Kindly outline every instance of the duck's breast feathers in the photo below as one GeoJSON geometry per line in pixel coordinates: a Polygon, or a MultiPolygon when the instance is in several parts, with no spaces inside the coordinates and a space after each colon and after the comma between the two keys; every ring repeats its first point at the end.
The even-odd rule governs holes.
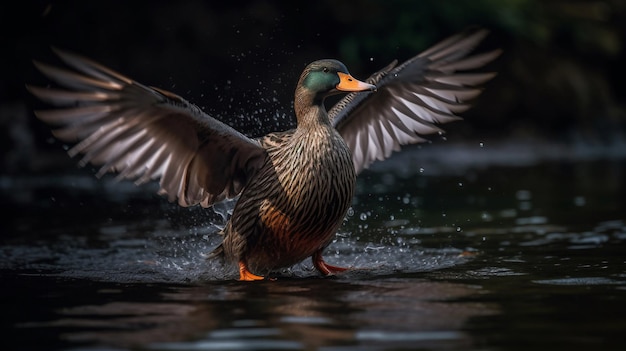
{"type": "Polygon", "coordinates": [[[160,179],[160,193],[167,195],[170,201],[178,200],[179,205],[188,206],[199,204],[206,207],[221,199],[237,196],[252,175],[261,165],[266,154],[263,148],[255,141],[248,138],[227,125],[205,114],[197,107],[177,95],[161,89],[148,87],[88,59],[60,50],[55,50],[61,59],[69,66],[70,70],[55,67],[40,63],[35,63],[38,69],[63,88],[53,88],[27,87],[33,94],[42,100],[60,108],[35,112],[36,116],[43,121],[57,127],[52,133],[63,142],[76,143],[69,151],[71,156],[82,154],[81,165],[92,164],[100,167],[98,176],[114,171],[118,178],[135,179],[138,184],[155,179],[160,179]]]}
{"type": "Polygon", "coordinates": [[[426,141],[420,136],[443,131],[436,125],[461,119],[457,114],[467,110],[470,106],[469,101],[479,95],[482,90],[480,85],[494,77],[495,73],[469,73],[464,71],[477,69],[493,60],[500,54],[500,50],[468,56],[487,34],[487,30],[473,30],[454,35],[398,66],[396,61],[369,77],[366,82],[377,86],[377,91],[348,94],[330,109],[329,117],[352,151],[354,167],[359,172],[376,160],[384,160],[403,145],[426,141]]]}

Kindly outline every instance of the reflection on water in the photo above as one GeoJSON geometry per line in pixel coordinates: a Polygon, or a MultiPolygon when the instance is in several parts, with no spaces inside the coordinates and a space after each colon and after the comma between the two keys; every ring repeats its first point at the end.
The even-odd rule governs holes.
{"type": "MultiPolygon", "coordinates": [[[[71,344],[108,345],[116,347],[129,347],[143,345],[155,350],[188,350],[317,349],[321,347],[342,344],[358,349],[380,345],[399,347],[441,345],[460,347],[471,345],[471,337],[461,330],[469,317],[490,315],[496,312],[495,307],[479,302],[449,302],[478,292],[478,286],[414,279],[384,277],[376,280],[350,281],[330,279],[292,280],[254,284],[225,283],[190,286],[168,286],[160,285],[148,287],[103,284],[97,291],[91,291],[85,302],[58,309],[55,318],[45,321],[19,323],[17,327],[22,332],[30,330],[58,330],[60,339],[71,344]]],[[[80,300],[85,291],[63,291],[67,301],[80,300]]]]}
{"type": "Polygon", "coordinates": [[[474,167],[466,163],[462,173],[409,168],[403,159],[392,173],[381,168],[363,173],[352,210],[327,255],[329,262],[356,268],[349,273],[321,279],[308,261],[277,273],[278,281],[240,283],[233,280],[236,272],[206,258],[219,239],[216,235],[231,204],[212,214],[198,208],[184,209],[168,204],[149,189],[95,180],[89,175],[62,176],[53,180],[42,178],[1,179],[2,204],[8,215],[0,244],[0,299],[5,317],[0,327],[8,332],[2,340],[21,349],[250,350],[363,350],[416,349],[461,350],[553,348],[621,350],[626,308],[626,189],[623,181],[626,164],[621,160],[540,163],[530,166],[497,165],[474,167]]]}

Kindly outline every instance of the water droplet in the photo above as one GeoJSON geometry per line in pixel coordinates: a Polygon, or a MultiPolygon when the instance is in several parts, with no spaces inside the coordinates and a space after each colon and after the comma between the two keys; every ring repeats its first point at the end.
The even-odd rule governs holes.
{"type": "Polygon", "coordinates": [[[463,187],[463,183],[462,182],[458,182],[458,186],[461,187],[463,187]]]}
{"type": "Polygon", "coordinates": [[[423,173],[425,169],[422,167],[420,167],[419,170],[420,173],[423,173]]]}
{"type": "Polygon", "coordinates": [[[530,200],[532,197],[532,193],[528,190],[518,190],[516,193],[516,199],[519,200],[523,201],[526,200],[530,200]]]}
{"type": "Polygon", "coordinates": [[[368,217],[366,213],[361,213],[359,216],[360,220],[364,220],[363,221],[367,219],[368,217]]]}
{"type": "Polygon", "coordinates": [[[457,232],[461,232],[462,230],[462,228],[461,227],[457,227],[456,230],[457,232]]]}
{"type": "Polygon", "coordinates": [[[585,206],[586,204],[586,198],[583,196],[576,196],[574,199],[574,204],[579,207],[585,206]]]}
{"type": "Polygon", "coordinates": [[[483,148],[484,146],[484,142],[479,142],[479,147],[483,148]]]}

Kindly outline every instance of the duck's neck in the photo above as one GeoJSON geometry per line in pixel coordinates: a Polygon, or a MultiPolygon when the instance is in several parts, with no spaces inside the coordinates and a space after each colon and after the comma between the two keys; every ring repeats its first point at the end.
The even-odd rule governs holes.
{"type": "Polygon", "coordinates": [[[294,104],[294,108],[297,120],[297,125],[299,129],[312,129],[330,126],[330,122],[325,108],[323,103],[323,99],[319,98],[315,98],[312,94],[305,94],[297,91],[294,104]]]}

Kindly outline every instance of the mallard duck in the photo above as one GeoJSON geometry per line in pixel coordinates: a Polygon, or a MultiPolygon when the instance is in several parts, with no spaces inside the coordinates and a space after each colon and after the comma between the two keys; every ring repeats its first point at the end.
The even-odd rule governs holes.
{"type": "Polygon", "coordinates": [[[499,50],[468,56],[487,33],[484,29],[452,36],[400,65],[395,61],[362,82],[351,76],[345,65],[334,59],[318,60],[307,65],[296,84],[294,106],[297,125],[295,129],[271,133],[259,138],[249,138],[226,124],[206,114],[198,107],[172,92],[144,85],[89,59],[67,52],[55,49],[56,53],[72,70],[63,69],[35,61],[35,66],[45,75],[63,88],[27,87],[38,98],[59,108],[34,112],[39,119],[58,128],[52,134],[62,141],[75,144],[69,151],[70,156],[83,155],[79,165],[99,165],[98,178],[108,172],[117,173],[117,179],[134,179],[137,184],[159,179],[161,194],[183,206],[199,205],[206,208],[225,199],[239,197],[223,232],[223,241],[213,252],[238,266],[240,281],[261,280],[273,270],[293,265],[311,256],[315,268],[324,275],[334,274],[347,269],[329,264],[321,256],[342,223],[351,204],[357,175],[376,160],[384,160],[403,145],[425,141],[423,135],[442,131],[437,125],[459,119],[457,114],[469,108],[468,101],[481,93],[479,86],[493,77],[495,73],[458,73],[480,67],[498,57],[499,50]],[[325,97],[342,93],[347,94],[327,112],[324,106],[325,97]]]}

